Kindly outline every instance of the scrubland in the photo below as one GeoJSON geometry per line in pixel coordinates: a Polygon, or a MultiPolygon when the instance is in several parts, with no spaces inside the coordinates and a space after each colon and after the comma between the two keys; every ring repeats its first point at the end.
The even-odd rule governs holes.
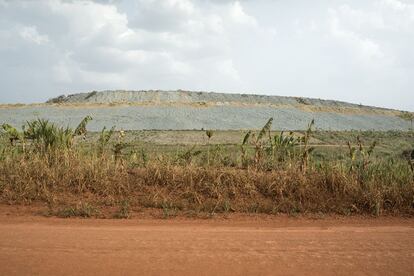
{"type": "Polygon", "coordinates": [[[27,122],[22,131],[3,123],[0,146],[0,199],[3,204],[44,204],[48,207],[44,214],[65,217],[99,217],[128,218],[131,213],[149,209],[157,210],[165,218],[180,215],[196,217],[232,212],[277,214],[281,213],[298,214],[385,215],[410,216],[414,214],[414,168],[411,151],[414,147],[414,135],[412,131],[402,132],[364,132],[352,131],[342,132],[314,131],[313,120],[306,131],[288,132],[271,131],[272,118],[260,129],[248,131],[216,131],[212,130],[179,132],[126,132],[115,128],[105,129],[98,133],[87,133],[87,124],[92,118],[87,116],[76,129],[64,128],[42,119],[27,122]]]}

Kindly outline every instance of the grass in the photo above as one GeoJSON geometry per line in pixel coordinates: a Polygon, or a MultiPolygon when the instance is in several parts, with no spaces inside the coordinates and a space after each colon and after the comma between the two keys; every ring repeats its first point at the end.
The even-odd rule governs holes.
{"type": "MultiPolygon", "coordinates": [[[[128,198],[134,198],[129,204],[135,206],[157,208],[162,209],[168,217],[176,210],[186,211],[195,210],[200,212],[215,213],[234,211],[239,212],[256,212],[274,214],[279,213],[314,212],[348,214],[376,214],[380,213],[411,214],[414,195],[412,174],[404,163],[394,164],[373,164],[362,176],[337,167],[311,168],[304,175],[298,167],[268,171],[223,167],[202,167],[191,165],[162,165],[155,163],[150,164],[145,168],[134,168],[122,167],[113,162],[92,160],[82,157],[73,156],[61,160],[52,166],[44,165],[41,159],[33,160],[9,160],[6,168],[10,173],[2,170],[2,200],[16,202],[49,201],[51,196],[71,202],[81,199],[88,200],[96,205],[108,205],[116,206],[118,202],[128,198]]],[[[126,213],[127,206],[120,208],[120,215],[126,213]]]]}
{"type": "MultiPolygon", "coordinates": [[[[301,213],[332,213],[346,215],[356,214],[381,215],[414,215],[414,173],[408,160],[403,158],[402,152],[414,148],[414,137],[412,132],[327,132],[315,131],[284,133],[270,131],[271,120],[260,131],[225,132],[221,131],[145,132],[123,132],[112,130],[104,130],[100,133],[86,133],[86,124],[84,119],[79,132],[65,129],[70,139],[51,139],[37,140],[45,134],[32,137],[23,132],[5,132],[0,137],[0,201],[15,204],[43,202],[53,206],[51,214],[61,217],[94,217],[102,215],[102,210],[109,208],[115,209],[110,218],[129,218],[133,209],[154,208],[161,210],[163,219],[173,217],[181,213],[208,214],[236,212],[277,214],[282,213],[294,214],[301,213]],[[188,136],[181,145],[170,143],[167,135],[184,137],[188,136]],[[11,134],[19,138],[11,143],[9,139],[11,134]],[[54,141],[53,148],[44,141],[54,141]],[[167,143],[153,142],[162,140],[166,139],[167,143]],[[59,147],[59,140],[66,145],[59,147]]],[[[57,126],[46,123],[47,135],[61,135],[57,126]]]]}
{"type": "Polygon", "coordinates": [[[88,203],[83,203],[81,202],[73,206],[61,207],[59,209],[55,210],[51,209],[48,215],[55,216],[63,218],[75,217],[88,218],[95,217],[99,215],[99,211],[92,205],[88,203]]]}
{"type": "MultiPolygon", "coordinates": [[[[197,150],[207,152],[208,148],[213,151],[220,147],[221,153],[234,159],[239,158],[240,145],[247,131],[233,131],[235,130],[225,131],[215,130],[210,142],[204,131],[197,130],[167,131],[141,130],[143,131],[126,131],[124,141],[126,145],[124,152],[125,155],[132,151],[139,152],[143,150],[150,156],[165,155],[176,155],[177,153],[183,153],[195,146],[197,150]]],[[[314,130],[312,138],[310,142],[315,149],[313,156],[314,159],[335,160],[346,158],[348,153],[347,146],[348,141],[355,142],[357,136],[360,136],[364,143],[369,144],[377,139],[378,143],[373,154],[377,157],[381,158],[386,157],[401,158],[401,155],[404,150],[409,150],[414,148],[414,132],[392,131],[385,132],[375,131],[324,131],[314,130]]],[[[95,145],[99,138],[99,133],[88,133],[86,137],[86,141],[80,145],[89,150],[95,145]]],[[[112,144],[116,143],[116,137],[113,137],[110,142],[112,144]]],[[[281,133],[273,130],[271,135],[278,135],[281,133]]],[[[292,133],[297,136],[301,135],[301,132],[296,131],[292,133]]],[[[250,144],[246,147],[253,148],[250,144]]]]}
{"type": "Polygon", "coordinates": [[[129,201],[127,200],[122,200],[120,203],[119,208],[115,213],[113,216],[113,218],[120,219],[126,219],[130,218],[131,213],[129,201]]]}

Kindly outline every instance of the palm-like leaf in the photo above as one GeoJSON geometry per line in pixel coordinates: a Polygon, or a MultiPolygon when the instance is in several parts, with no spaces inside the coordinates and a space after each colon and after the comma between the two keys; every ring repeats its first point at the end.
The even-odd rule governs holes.
{"type": "Polygon", "coordinates": [[[251,133],[251,131],[248,131],[244,137],[243,142],[242,140],[242,145],[246,145],[248,143],[251,133]]]}
{"type": "Polygon", "coordinates": [[[9,137],[9,138],[11,141],[16,140],[20,140],[22,137],[22,135],[17,129],[10,125],[6,123],[5,122],[2,126],[2,128],[4,131],[9,137]]]}
{"type": "Polygon", "coordinates": [[[92,120],[92,117],[88,115],[83,119],[77,127],[74,132],[75,135],[85,135],[87,131],[86,129],[86,125],[92,120]]]}
{"type": "Polygon", "coordinates": [[[98,148],[100,153],[102,154],[104,150],[110,139],[114,133],[115,129],[115,126],[113,126],[108,132],[106,129],[106,127],[103,128],[100,134],[100,136],[98,140],[98,148]]]}
{"type": "Polygon", "coordinates": [[[263,138],[266,133],[270,131],[273,120],[273,118],[270,118],[261,130],[258,135],[256,140],[257,142],[259,141],[263,138]]]}

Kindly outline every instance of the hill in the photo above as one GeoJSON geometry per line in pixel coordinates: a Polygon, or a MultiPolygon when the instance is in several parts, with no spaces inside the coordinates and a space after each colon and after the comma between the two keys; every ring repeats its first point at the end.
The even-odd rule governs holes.
{"type": "Polygon", "coordinates": [[[293,97],[272,96],[245,94],[234,94],[182,91],[166,91],[152,90],[150,91],[109,91],[82,93],[56,97],[43,104],[21,105],[6,105],[0,106],[0,121],[20,125],[26,121],[38,117],[47,118],[60,124],[73,126],[87,115],[91,115],[94,119],[88,127],[92,130],[99,130],[104,126],[108,127],[115,125],[119,128],[131,130],[150,129],[173,130],[203,129],[257,129],[270,117],[274,118],[273,129],[294,130],[303,130],[311,120],[315,119],[317,128],[325,130],[407,130],[410,126],[409,122],[401,118],[402,111],[360,105],[338,101],[293,97]]]}

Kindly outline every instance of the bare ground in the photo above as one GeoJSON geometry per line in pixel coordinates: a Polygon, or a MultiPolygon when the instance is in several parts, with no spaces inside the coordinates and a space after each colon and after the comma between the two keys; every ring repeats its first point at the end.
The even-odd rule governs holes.
{"type": "Polygon", "coordinates": [[[310,217],[261,216],[233,215],[229,217],[206,220],[177,218],[168,220],[143,219],[117,220],[44,218],[25,211],[16,211],[15,207],[0,206],[0,275],[193,275],[360,275],[414,275],[414,220],[401,218],[329,217],[314,220],[310,217]]]}

